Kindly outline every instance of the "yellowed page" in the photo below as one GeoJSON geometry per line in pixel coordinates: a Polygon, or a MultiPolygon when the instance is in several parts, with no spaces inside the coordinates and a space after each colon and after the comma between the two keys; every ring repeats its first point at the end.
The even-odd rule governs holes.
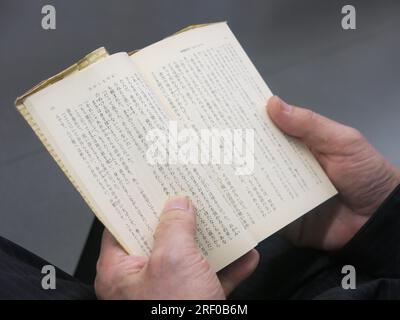
{"type": "Polygon", "coordinates": [[[249,128],[254,130],[254,169],[250,174],[238,176],[233,166],[217,165],[205,167],[206,175],[215,181],[220,192],[231,206],[231,210],[248,230],[260,241],[291,222],[334,195],[336,190],[310,152],[302,143],[283,134],[265,114],[266,101],[272,94],[232,33],[226,23],[219,23],[190,30],[168,38],[141,50],[131,56],[132,61],[137,65],[146,80],[162,101],[171,117],[188,126],[195,124],[195,128],[249,128]],[[230,184],[235,188],[225,188],[230,184]]]}
{"type": "Polygon", "coordinates": [[[197,237],[200,248],[215,270],[219,270],[255,246],[256,242],[250,234],[245,230],[237,217],[230,214],[231,207],[220,193],[216,184],[201,168],[192,168],[188,166],[152,166],[148,164],[146,157],[148,146],[145,135],[154,128],[165,128],[168,124],[169,116],[144,81],[132,61],[126,53],[118,53],[108,57],[26,98],[24,104],[52,148],[73,178],[81,188],[101,219],[129,253],[143,255],[149,254],[152,246],[153,236],[163,204],[169,194],[184,193],[192,197],[198,210],[197,217],[198,224],[197,237]]]}

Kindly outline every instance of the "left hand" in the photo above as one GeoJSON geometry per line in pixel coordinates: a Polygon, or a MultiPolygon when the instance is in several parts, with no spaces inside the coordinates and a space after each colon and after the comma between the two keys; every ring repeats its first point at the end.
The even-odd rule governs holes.
{"type": "Polygon", "coordinates": [[[195,241],[195,211],[191,202],[187,197],[177,197],[167,202],[161,216],[155,235],[153,250],[150,257],[136,256],[131,256],[127,254],[108,231],[104,231],[100,255],[97,264],[97,273],[95,283],[95,290],[98,297],[102,299],[224,299],[238,284],[249,276],[255,269],[259,260],[258,252],[253,249],[227,267],[220,271],[218,275],[211,269],[207,261],[201,253],[195,241]]]}
{"type": "Polygon", "coordinates": [[[273,122],[285,133],[301,140],[307,145],[339,192],[338,196],[332,198],[309,213],[289,225],[281,231],[296,245],[326,250],[338,250],[347,244],[375,212],[385,199],[395,188],[400,182],[400,171],[386,160],[363,136],[359,131],[329,119],[310,110],[290,105],[274,95],[268,102],[267,111],[273,122]]]}

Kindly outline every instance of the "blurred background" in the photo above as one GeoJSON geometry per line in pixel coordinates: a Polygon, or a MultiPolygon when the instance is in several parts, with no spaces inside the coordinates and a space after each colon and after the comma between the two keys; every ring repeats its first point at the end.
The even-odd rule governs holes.
{"type": "Polygon", "coordinates": [[[97,254],[97,246],[101,229],[91,212],[14,107],[15,98],[40,81],[60,71],[98,47],[105,46],[111,53],[142,48],[188,25],[226,20],[273,92],[291,103],[309,107],[327,116],[360,129],[382,154],[400,167],[400,150],[398,141],[400,137],[400,1],[270,0],[91,0],[48,1],[30,0],[0,0],[0,235],[13,241],[40,256],[69,273],[87,280],[87,268],[92,268],[97,254]],[[357,30],[343,30],[341,26],[341,9],[346,3],[356,7],[357,30]],[[56,7],[56,30],[42,30],[41,25],[41,9],[46,3],[56,7]]]}

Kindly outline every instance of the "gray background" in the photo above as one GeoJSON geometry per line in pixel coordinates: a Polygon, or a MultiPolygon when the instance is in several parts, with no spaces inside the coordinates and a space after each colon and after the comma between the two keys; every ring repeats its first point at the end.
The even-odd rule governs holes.
{"type": "Polygon", "coordinates": [[[319,112],[360,129],[377,148],[391,161],[400,167],[399,137],[400,103],[400,44],[399,40],[400,22],[400,1],[273,0],[208,0],[196,1],[182,0],[56,1],[0,0],[0,235],[10,239],[46,259],[70,273],[74,272],[93,219],[91,212],[58,168],[14,107],[14,98],[38,82],[61,70],[97,47],[104,45],[112,52],[131,50],[145,46],[166,36],[189,24],[226,20],[273,91],[291,103],[309,106],[319,112]],[[357,31],[344,31],[341,27],[341,7],[349,2],[357,8],[357,31]],[[57,11],[57,30],[47,32],[41,28],[41,9],[44,4],[54,4],[57,11]]]}

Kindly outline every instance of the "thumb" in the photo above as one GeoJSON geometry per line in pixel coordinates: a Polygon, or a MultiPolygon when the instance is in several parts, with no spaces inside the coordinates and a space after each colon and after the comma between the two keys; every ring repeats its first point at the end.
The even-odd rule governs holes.
{"type": "Polygon", "coordinates": [[[173,249],[182,248],[182,246],[196,246],[195,237],[196,227],[195,210],[192,203],[188,197],[184,196],[178,196],[168,200],[165,204],[164,208],[160,217],[159,223],[155,232],[154,239],[154,245],[153,250],[162,248],[167,249],[173,249]]]}
{"type": "Polygon", "coordinates": [[[218,274],[219,279],[224,290],[226,296],[228,296],[241,282],[247,278],[253,273],[257,266],[260,258],[257,250],[253,249],[228,266],[221,270],[218,274]]]}
{"type": "Polygon", "coordinates": [[[346,137],[346,133],[354,129],[341,124],[329,119],[310,110],[290,105],[285,102],[275,95],[269,99],[267,106],[267,112],[273,122],[283,131],[289,135],[296,137],[300,139],[313,149],[319,152],[325,153],[329,153],[335,145],[336,142],[342,142],[341,137],[346,137]]]}

